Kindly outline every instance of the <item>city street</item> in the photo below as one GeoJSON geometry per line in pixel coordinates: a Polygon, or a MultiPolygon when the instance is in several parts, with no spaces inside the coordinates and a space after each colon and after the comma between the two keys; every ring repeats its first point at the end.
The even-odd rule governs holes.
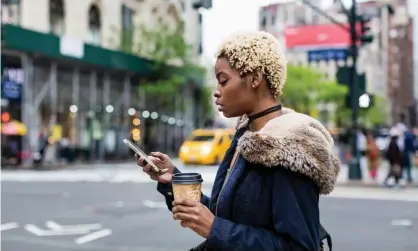
{"type": "MultiPolygon", "coordinates": [[[[160,250],[185,251],[202,240],[190,230],[182,228],[178,223],[172,220],[170,212],[166,209],[161,196],[155,190],[156,185],[145,178],[141,171],[135,168],[125,170],[117,168],[113,170],[92,169],[90,177],[82,181],[80,170],[33,172],[15,172],[22,178],[13,180],[9,171],[2,174],[2,220],[1,224],[2,250],[8,251],[27,250],[42,251],[105,250],[144,251],[160,250]],[[94,179],[92,173],[101,173],[102,179],[94,179]],[[72,173],[73,177],[63,177],[72,173]],[[142,177],[136,179],[131,176],[142,177]],[[55,182],[52,174],[55,174],[55,182]]],[[[340,251],[365,250],[393,251],[397,250],[414,251],[418,245],[418,189],[392,190],[372,188],[338,187],[332,196],[321,199],[321,211],[323,224],[333,236],[334,250],[340,251]]],[[[209,193],[216,168],[212,167],[189,167],[182,170],[200,171],[205,179],[204,192],[209,193]]],[[[85,169],[83,175],[87,177],[89,173],[85,169]]]]}

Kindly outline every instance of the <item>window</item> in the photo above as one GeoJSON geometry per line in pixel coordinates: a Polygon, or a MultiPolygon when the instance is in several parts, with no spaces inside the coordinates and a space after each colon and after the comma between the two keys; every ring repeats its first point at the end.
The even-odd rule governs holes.
{"type": "Polygon", "coordinates": [[[133,42],[133,19],[134,11],[128,7],[124,5],[122,5],[122,21],[121,19],[122,24],[121,43],[121,47],[125,50],[132,50],[133,42]]]}
{"type": "Polygon", "coordinates": [[[203,34],[202,30],[203,22],[203,16],[200,12],[198,18],[199,23],[198,34],[197,32],[198,38],[198,55],[204,54],[203,53],[203,34]]]}
{"type": "Polygon", "coordinates": [[[56,35],[63,35],[65,30],[65,22],[64,24],[65,16],[65,12],[64,7],[63,0],[50,0],[49,4],[49,16],[50,32],[56,35]]]}
{"type": "Polygon", "coordinates": [[[276,23],[276,15],[273,14],[271,17],[271,24],[273,27],[276,23]]]}
{"type": "Polygon", "coordinates": [[[261,28],[266,28],[267,24],[267,13],[263,13],[262,15],[261,24],[261,28]]]}
{"type": "Polygon", "coordinates": [[[20,24],[20,0],[2,0],[1,3],[1,19],[2,23],[19,24],[20,24]]]}
{"type": "Polygon", "coordinates": [[[90,7],[88,14],[89,16],[89,25],[88,23],[89,29],[89,41],[94,44],[99,45],[101,42],[101,16],[99,8],[94,4],[90,7]]]}
{"type": "Polygon", "coordinates": [[[122,5],[122,29],[125,30],[131,29],[133,25],[133,16],[134,12],[128,7],[124,5],[122,5]]]}
{"type": "Polygon", "coordinates": [[[181,8],[183,12],[186,11],[186,6],[184,2],[185,1],[181,1],[181,8]]]}
{"type": "Polygon", "coordinates": [[[214,139],[214,135],[192,135],[189,140],[189,141],[206,142],[212,142],[214,139]]]}

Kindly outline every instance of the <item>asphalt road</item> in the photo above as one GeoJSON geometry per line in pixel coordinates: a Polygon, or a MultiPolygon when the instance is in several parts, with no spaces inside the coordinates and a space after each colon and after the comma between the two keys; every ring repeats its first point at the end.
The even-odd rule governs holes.
{"type": "MultiPolygon", "coordinates": [[[[178,223],[172,220],[170,212],[166,209],[161,197],[155,190],[155,184],[149,183],[71,182],[19,182],[2,180],[2,188],[1,251],[19,251],[23,250],[40,251],[110,250],[143,251],[159,250],[184,251],[202,240],[190,230],[180,227],[178,223]],[[97,226],[79,226],[93,223],[97,226]]],[[[418,201],[385,200],[386,194],[392,199],[407,191],[378,191],[344,188],[339,194],[352,194],[347,197],[363,197],[367,194],[382,194],[378,196],[367,196],[374,199],[360,199],[331,197],[321,199],[322,221],[325,227],[332,233],[335,251],[367,251],[371,250],[388,251],[418,251],[418,201]]],[[[418,200],[418,192],[412,192],[403,197],[408,198],[414,195],[418,200]]],[[[205,191],[210,190],[210,184],[206,184],[205,191]]]]}

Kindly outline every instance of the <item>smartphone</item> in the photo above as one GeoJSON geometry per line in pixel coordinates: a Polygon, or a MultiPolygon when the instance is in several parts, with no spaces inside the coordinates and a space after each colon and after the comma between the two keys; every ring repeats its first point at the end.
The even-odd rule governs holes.
{"type": "Polygon", "coordinates": [[[153,171],[158,173],[159,171],[160,173],[161,169],[153,163],[147,155],[135,144],[129,140],[128,139],[124,139],[123,142],[131,149],[141,157],[152,167],[153,171]]]}

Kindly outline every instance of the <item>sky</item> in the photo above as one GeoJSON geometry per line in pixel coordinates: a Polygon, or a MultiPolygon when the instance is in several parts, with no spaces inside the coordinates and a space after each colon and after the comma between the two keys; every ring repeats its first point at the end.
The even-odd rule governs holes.
{"type": "MultiPolygon", "coordinates": [[[[227,35],[244,30],[258,30],[258,13],[260,7],[268,4],[282,2],[287,2],[290,0],[213,0],[213,9],[203,11],[203,38],[204,54],[209,58],[213,58],[218,46],[227,35]]],[[[332,0],[323,0],[325,6],[333,2],[332,0]]],[[[344,0],[345,4],[351,2],[351,0],[344,0]]]]}

